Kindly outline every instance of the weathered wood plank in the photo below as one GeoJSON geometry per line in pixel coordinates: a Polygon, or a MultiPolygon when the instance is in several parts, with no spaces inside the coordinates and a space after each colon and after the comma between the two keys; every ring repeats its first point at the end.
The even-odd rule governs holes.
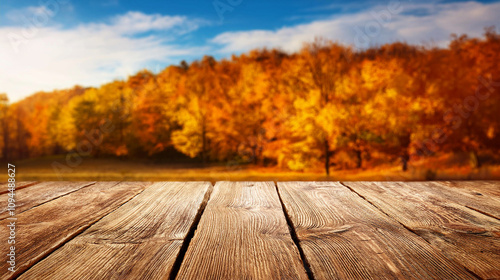
{"type": "MultiPolygon", "coordinates": [[[[486,193],[497,198],[500,198],[500,181],[452,181],[450,182],[442,182],[447,184],[447,186],[455,188],[464,189],[482,194],[486,193]]],[[[477,195],[479,194],[474,194],[477,195]]]]}
{"type": "Polygon", "coordinates": [[[214,190],[188,249],[176,279],[308,279],[306,272],[301,261],[300,254],[291,237],[274,184],[270,182],[219,182],[215,185],[214,190]]]}
{"type": "MultiPolygon", "coordinates": [[[[423,182],[419,184],[419,188],[424,188],[429,191],[446,199],[468,207],[495,218],[500,219],[500,182],[494,183],[495,182],[473,181],[455,181],[451,182],[423,182]]],[[[415,185],[412,182],[410,186],[415,185]]]]}
{"type": "MultiPolygon", "coordinates": [[[[16,206],[15,211],[17,215],[23,212],[46,202],[88,186],[95,183],[93,182],[43,182],[27,188],[17,189],[15,192],[16,206]]],[[[0,220],[9,217],[7,207],[3,207],[0,211],[0,220]]],[[[7,201],[9,193],[0,195],[0,201],[7,201]]]]}
{"type": "MultiPolygon", "coordinates": [[[[15,273],[7,273],[8,263],[4,261],[0,263],[1,274],[0,279],[12,279],[26,270],[41,259],[81,232],[101,218],[132,198],[144,189],[148,183],[131,183],[101,182],[48,202],[32,209],[16,215],[16,269],[15,273]]],[[[0,234],[0,240],[7,240],[10,232],[2,230],[0,234]]],[[[6,228],[8,218],[0,221],[2,228],[6,228]]]]}
{"type": "Polygon", "coordinates": [[[209,182],[164,182],[151,185],[143,192],[112,213],[105,217],[23,274],[19,279],[167,279],[182,245],[200,209],[208,199],[209,182]]]}
{"type": "Polygon", "coordinates": [[[488,216],[449,200],[435,191],[431,191],[419,182],[386,182],[382,183],[376,182],[349,182],[344,183],[364,197],[377,207],[425,239],[434,246],[439,249],[449,258],[455,261],[482,278],[487,279],[500,279],[500,222],[496,219],[488,216]]]}
{"type": "Polygon", "coordinates": [[[407,230],[396,221],[388,217],[349,189],[337,182],[278,182],[278,190],[284,204],[286,212],[293,224],[302,249],[313,273],[315,279],[476,279],[462,267],[449,260],[437,250],[431,247],[426,241],[407,230]]]}
{"type": "MultiPolygon", "coordinates": [[[[39,182],[33,181],[23,181],[21,182],[16,182],[16,190],[20,190],[20,189],[32,186],[38,183],[39,182]]],[[[8,183],[4,183],[0,184],[0,195],[3,194],[8,193],[8,183]]]]}

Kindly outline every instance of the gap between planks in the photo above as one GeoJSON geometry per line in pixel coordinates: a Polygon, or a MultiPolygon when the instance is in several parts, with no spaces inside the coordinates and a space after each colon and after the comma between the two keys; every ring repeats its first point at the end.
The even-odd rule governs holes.
{"type": "MultiPolygon", "coordinates": [[[[378,206],[374,204],[369,200],[365,197],[347,185],[342,182],[340,182],[343,186],[347,188],[351,191],[356,194],[384,214],[398,223],[407,230],[417,236],[421,238],[426,242],[432,246],[434,246],[433,244],[426,239],[421,236],[415,231],[403,223],[402,224],[399,220],[395,219],[378,206]]],[[[449,260],[452,261],[456,263],[462,267],[467,271],[473,275],[475,277],[479,279],[484,279],[478,275],[471,270],[457,262],[452,259],[449,260]]],[[[473,210],[478,211],[475,209],[470,209],[473,210]]]]}
{"type": "MultiPolygon", "coordinates": [[[[76,232],[66,240],[56,246],[49,251],[46,252],[48,253],[39,260],[34,263],[27,269],[22,272],[18,275],[17,275],[16,279],[21,277],[32,268],[32,267],[41,262],[47,258],[54,252],[77,237],[84,232],[89,228],[110,214],[114,212],[134,198],[138,195],[142,193],[145,189],[143,189],[138,193],[130,198],[129,200],[124,202],[118,206],[118,207],[107,214],[102,216],[94,222],[91,223],[82,228],[78,231],[76,232]]],[[[117,185],[122,182],[117,182],[116,185],[117,185]]]]}
{"type": "MultiPolygon", "coordinates": [[[[206,208],[208,202],[211,198],[212,191],[217,182],[213,183],[211,181],[211,188],[207,191],[206,198],[203,204],[200,208],[197,215],[187,236],[186,237],[170,274],[169,279],[172,280],[176,279],[180,269],[185,259],[185,255],[187,251],[197,229],[202,216],[206,208]]],[[[306,272],[307,276],[309,280],[314,280],[311,269],[308,264],[302,249],[300,246],[299,241],[295,233],[295,228],[294,230],[293,224],[287,214],[280,196],[279,192],[277,188],[277,182],[271,182],[274,186],[275,191],[278,196],[281,206],[284,215],[287,223],[290,235],[293,241],[299,252],[301,261],[306,272]]]]}
{"type": "Polygon", "coordinates": [[[208,182],[159,182],[148,186],[139,194],[123,204],[114,211],[103,217],[82,233],[75,237],[61,248],[30,268],[20,279],[38,279],[42,278],[59,279],[105,279],[117,277],[125,277],[137,279],[161,279],[172,276],[174,264],[183,258],[180,247],[187,247],[189,240],[188,235],[193,233],[196,228],[196,221],[201,215],[211,192],[212,185],[208,182]],[[101,268],[97,271],[91,267],[79,266],[78,263],[91,263],[101,268]],[[67,255],[75,256],[72,261],[67,259],[67,255]],[[172,218],[177,222],[172,224],[168,223],[172,218]]]}
{"type": "MultiPolygon", "coordinates": [[[[32,186],[39,183],[38,181],[19,181],[21,182],[16,182],[16,187],[15,189],[16,191],[24,188],[32,186]]],[[[0,185],[0,195],[3,194],[7,193],[9,192],[7,188],[8,188],[8,183],[3,183],[1,184],[0,185]]]]}
{"type": "MultiPolygon", "coordinates": [[[[23,261],[16,265],[16,270],[12,273],[6,273],[0,276],[0,279],[12,279],[27,271],[42,259],[44,259],[69,240],[72,239],[98,220],[128,201],[138,192],[142,191],[147,183],[143,182],[137,182],[132,188],[126,186],[131,183],[117,182],[101,182],[89,186],[91,190],[81,188],[78,191],[43,204],[19,214],[20,228],[24,229],[16,234],[16,245],[18,242],[22,245],[16,247],[16,255],[23,261]],[[70,217],[64,214],[71,215],[75,205],[80,209],[84,209],[88,212],[86,216],[80,217],[76,215],[76,221],[70,217]],[[91,204],[85,205],[84,199],[93,199],[100,207],[96,208],[94,213],[89,211],[96,207],[91,204]],[[63,212],[52,210],[58,208],[54,205],[57,204],[65,206],[63,212]],[[46,229],[49,224],[51,226],[50,230],[46,229]],[[51,223],[54,221],[58,222],[63,224],[51,223]],[[63,222],[62,220],[56,218],[63,218],[63,222]]],[[[0,268],[7,270],[6,263],[0,264],[0,268]]],[[[0,234],[2,240],[7,233],[3,231],[0,234]]]]}
{"type": "MultiPolygon", "coordinates": [[[[18,190],[16,187],[15,195],[16,203],[15,212],[16,216],[24,212],[35,208],[59,198],[61,198],[85,188],[96,184],[96,182],[71,182],[61,181],[59,182],[46,182],[24,185],[18,190]],[[24,188],[29,186],[33,186],[30,188],[24,188]]],[[[6,219],[9,215],[7,208],[0,209],[0,220],[6,219]]],[[[5,193],[0,195],[0,199],[6,201],[9,194],[5,193]]]]}
{"type": "Polygon", "coordinates": [[[278,188],[278,186],[277,182],[274,182],[276,191],[278,195],[284,215],[287,222],[292,239],[295,245],[298,249],[303,265],[309,279],[309,280],[313,280],[315,279],[308,260],[300,244],[300,241],[297,235],[294,224],[289,215],[284,204],[282,197],[278,188]]]}
{"type": "Polygon", "coordinates": [[[230,182],[225,181],[216,183],[214,190],[199,223],[198,228],[189,246],[176,279],[309,279],[304,267],[304,263],[292,238],[274,182],[230,182]]]}
{"type": "MultiPolygon", "coordinates": [[[[187,251],[201,219],[204,213],[207,203],[211,198],[213,187],[210,183],[210,188],[205,194],[204,202],[200,207],[184,241],[178,255],[176,257],[174,265],[168,279],[175,279],[183,262],[187,251]]],[[[279,199],[287,224],[289,228],[289,232],[295,245],[299,251],[302,263],[309,279],[314,279],[310,266],[301,246],[292,221],[284,206],[284,203],[279,190],[277,182],[272,182],[279,199]]],[[[79,235],[85,230],[107,216],[114,212],[144,191],[144,190],[132,197],[127,201],[111,212],[105,215],[75,235],[70,239],[61,244],[42,259],[43,260],[53,252],[79,235]]],[[[379,211],[392,219],[392,217],[386,213],[381,209],[372,203],[366,198],[351,188],[343,182],[338,182],[348,190],[354,193],[373,206],[379,211]]],[[[410,232],[418,236],[418,234],[400,222],[395,220],[410,232]]],[[[464,206],[480,213],[482,213],[476,209],[472,208],[466,205],[464,206]]],[[[70,194],[68,193],[62,196],[70,194]]]]}
{"type": "Polygon", "coordinates": [[[278,187],[286,208],[289,212],[290,219],[294,222],[298,237],[316,279],[395,279],[476,279],[461,266],[449,260],[426,242],[420,237],[413,234],[359,196],[338,182],[279,182],[278,187]]]}
{"type": "MultiPolygon", "coordinates": [[[[500,267],[495,260],[499,253],[500,243],[498,239],[500,226],[497,219],[483,213],[464,204],[470,203],[461,197],[451,197],[451,190],[446,189],[442,192],[431,187],[434,182],[350,182],[345,184],[356,193],[388,216],[396,220],[406,228],[421,237],[432,246],[440,250],[450,260],[459,264],[472,274],[481,279],[497,279],[500,275],[500,267]]],[[[481,202],[475,201],[477,205],[488,211],[481,202]]]]}
{"type": "Polygon", "coordinates": [[[205,210],[207,204],[210,199],[213,189],[214,184],[211,181],[209,187],[206,193],[202,203],[187,234],[185,239],[181,247],[178,255],[173,265],[169,278],[171,280],[175,279],[179,271],[190,243],[195,233],[198,226],[200,220],[205,210]]]}

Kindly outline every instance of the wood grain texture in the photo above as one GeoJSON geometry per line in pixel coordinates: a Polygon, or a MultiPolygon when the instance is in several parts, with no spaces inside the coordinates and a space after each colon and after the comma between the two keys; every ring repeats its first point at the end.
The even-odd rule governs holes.
{"type": "MultiPolygon", "coordinates": [[[[12,279],[21,273],[87,228],[98,220],[129,200],[143,190],[150,183],[133,183],[101,182],[53,200],[17,215],[16,228],[16,272],[7,274],[7,262],[0,262],[1,279],[12,279]]],[[[0,234],[0,240],[7,240],[9,232],[2,230],[0,234]]],[[[8,219],[3,219],[1,223],[2,229],[6,227],[8,219]]]]}
{"type": "Polygon", "coordinates": [[[407,230],[396,221],[388,217],[349,189],[337,182],[278,182],[278,190],[283,202],[286,212],[293,224],[302,249],[313,273],[315,279],[476,279],[462,267],[449,260],[424,240],[407,230]]]}
{"type": "MultiPolygon", "coordinates": [[[[18,189],[15,191],[16,207],[15,211],[17,216],[18,215],[23,212],[46,202],[88,186],[95,183],[93,182],[43,182],[27,188],[18,189]]],[[[0,220],[9,217],[9,214],[6,207],[2,207],[0,210],[0,220]]],[[[8,193],[0,195],[0,201],[7,201],[8,197],[8,193]]]]}
{"type": "Polygon", "coordinates": [[[496,219],[480,213],[448,199],[436,191],[425,186],[419,182],[348,182],[344,183],[364,197],[377,207],[425,239],[435,247],[440,249],[450,259],[455,261],[482,278],[487,279],[500,279],[500,222],[496,219]]]}
{"type": "Polygon", "coordinates": [[[500,181],[450,181],[448,182],[443,182],[449,187],[463,189],[476,192],[482,194],[486,193],[490,195],[495,197],[500,198],[500,181]]]}
{"type": "Polygon", "coordinates": [[[174,262],[199,210],[208,199],[208,191],[211,186],[209,182],[165,182],[152,184],[143,192],[112,213],[105,217],[23,274],[19,279],[167,279],[172,269],[174,262]]]}
{"type": "MultiPolygon", "coordinates": [[[[16,190],[20,190],[20,189],[35,185],[35,184],[39,183],[35,181],[23,181],[21,182],[16,182],[16,190]]],[[[3,194],[8,193],[8,183],[4,183],[0,184],[0,195],[3,194]]]]}
{"type": "MultiPolygon", "coordinates": [[[[419,188],[426,188],[428,191],[440,196],[447,200],[452,201],[480,212],[500,220],[500,182],[470,181],[454,181],[452,182],[423,182],[419,184],[419,188]]],[[[415,183],[410,183],[411,187],[415,183]]]]}
{"type": "Polygon", "coordinates": [[[298,250],[291,237],[283,211],[274,184],[270,182],[217,182],[213,192],[187,251],[179,272],[176,279],[308,279],[298,250]]]}

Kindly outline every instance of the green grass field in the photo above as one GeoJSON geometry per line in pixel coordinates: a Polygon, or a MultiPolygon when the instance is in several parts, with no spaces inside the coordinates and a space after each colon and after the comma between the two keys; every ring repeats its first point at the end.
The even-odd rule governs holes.
{"type": "MultiPolygon", "coordinates": [[[[333,170],[328,178],[320,169],[303,172],[284,171],[276,168],[247,165],[214,164],[206,165],[188,163],[176,164],[156,162],[151,160],[123,160],[112,158],[84,158],[79,165],[72,167],[66,166],[64,157],[48,157],[50,158],[33,159],[11,162],[16,165],[16,181],[48,181],[58,180],[85,181],[89,180],[166,181],[211,181],[230,180],[234,181],[253,180],[268,180],[273,181],[296,180],[375,180],[379,181],[390,180],[399,180],[403,181],[416,180],[489,180],[500,179],[500,165],[487,165],[477,170],[467,166],[451,167],[439,169],[430,164],[413,166],[406,172],[400,171],[400,167],[395,164],[368,169],[333,170]],[[53,168],[54,161],[59,163],[59,173],[53,168]]],[[[7,170],[0,177],[4,182],[7,178],[7,170]]]]}

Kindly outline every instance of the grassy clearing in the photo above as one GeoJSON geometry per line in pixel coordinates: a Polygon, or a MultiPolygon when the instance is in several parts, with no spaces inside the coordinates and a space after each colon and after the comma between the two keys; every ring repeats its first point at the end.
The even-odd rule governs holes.
{"type": "MultiPolygon", "coordinates": [[[[313,170],[305,172],[293,172],[267,167],[258,167],[250,165],[232,165],[216,164],[205,166],[199,164],[187,163],[182,164],[160,163],[149,160],[122,160],[110,158],[86,158],[76,167],[63,170],[58,174],[52,166],[53,162],[65,163],[64,158],[60,157],[48,157],[50,158],[35,159],[13,162],[16,166],[16,180],[21,181],[37,181],[60,180],[83,181],[92,180],[161,181],[211,181],[230,180],[234,181],[253,180],[262,181],[267,180],[272,181],[299,180],[375,180],[379,181],[390,180],[410,181],[419,180],[496,180],[500,179],[500,165],[490,165],[484,166],[478,170],[465,166],[450,167],[439,169],[430,164],[412,166],[408,172],[401,172],[399,166],[382,166],[370,169],[357,169],[332,171],[330,176],[326,177],[321,170],[313,170]]],[[[7,178],[7,173],[0,175],[0,177],[4,182],[7,178]]]]}

